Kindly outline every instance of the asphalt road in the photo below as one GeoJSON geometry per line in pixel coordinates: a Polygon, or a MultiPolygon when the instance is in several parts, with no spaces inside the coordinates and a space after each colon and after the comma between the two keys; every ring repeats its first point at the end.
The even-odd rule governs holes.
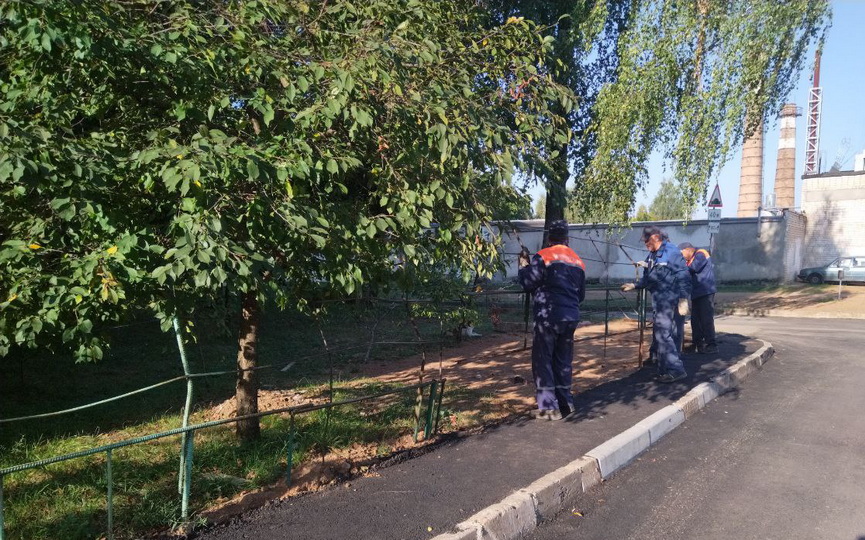
{"type": "Polygon", "coordinates": [[[538,528],[533,540],[578,538],[583,539],[828,539],[865,540],[865,327],[861,320],[727,318],[718,320],[719,330],[760,337],[773,343],[777,354],[761,371],[751,375],[738,390],[720,397],[612,478],[580,497],[573,510],[538,528]]]}

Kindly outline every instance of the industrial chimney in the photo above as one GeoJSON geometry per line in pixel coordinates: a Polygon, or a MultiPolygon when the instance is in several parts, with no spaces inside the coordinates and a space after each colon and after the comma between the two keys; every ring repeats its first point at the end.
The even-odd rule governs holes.
{"type": "Polygon", "coordinates": [[[752,135],[744,141],[742,152],[738,209],[737,213],[738,217],[752,217],[757,216],[762,197],[763,155],[763,144],[764,128],[762,120],[752,135]]]}
{"type": "Polygon", "coordinates": [[[796,119],[801,113],[795,104],[788,103],[783,106],[780,115],[781,120],[775,181],[775,204],[777,208],[792,208],[795,204],[795,153],[796,119]]]}

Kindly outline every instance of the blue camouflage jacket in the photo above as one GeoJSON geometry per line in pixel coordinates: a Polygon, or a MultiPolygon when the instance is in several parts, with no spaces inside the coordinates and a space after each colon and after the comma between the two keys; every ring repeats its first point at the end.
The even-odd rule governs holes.
{"type": "Polygon", "coordinates": [[[704,249],[699,249],[695,253],[693,258],[687,262],[689,272],[691,276],[692,290],[691,297],[695,299],[716,293],[716,285],[713,266],[709,252],[704,249]]]}
{"type": "Polygon", "coordinates": [[[652,293],[653,304],[675,305],[680,298],[691,298],[691,278],[686,264],[680,249],[665,239],[657,251],[650,253],[646,260],[648,264],[641,279],[635,283],[638,288],[644,288],[652,293]]]}

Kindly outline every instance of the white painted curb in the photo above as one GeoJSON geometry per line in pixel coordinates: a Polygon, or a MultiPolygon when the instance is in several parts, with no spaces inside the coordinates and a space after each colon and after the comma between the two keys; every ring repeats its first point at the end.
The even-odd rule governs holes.
{"type": "Polygon", "coordinates": [[[626,430],[591,450],[584,456],[542,477],[525,488],[516,491],[501,501],[485,508],[456,526],[450,532],[436,536],[431,540],[513,540],[524,537],[544,521],[550,519],[563,510],[580,493],[585,492],[626,465],[668,433],[720,395],[733,388],[764,364],[775,353],[771,343],[761,340],[763,345],[759,350],[729,367],[709,381],[697,385],[677,401],[657,411],[626,430]]]}

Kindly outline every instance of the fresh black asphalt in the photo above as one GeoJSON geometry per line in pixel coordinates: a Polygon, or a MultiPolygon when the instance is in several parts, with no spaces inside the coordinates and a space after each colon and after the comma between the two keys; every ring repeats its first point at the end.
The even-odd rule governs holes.
{"type": "Polygon", "coordinates": [[[195,538],[210,540],[254,539],[259,540],[360,538],[381,539],[424,539],[445,532],[474,513],[571,461],[681,396],[694,385],[757,349],[761,344],[743,336],[752,334],[725,334],[719,355],[690,355],[685,359],[690,378],[673,385],[660,385],[652,381],[652,371],[644,369],[624,379],[603,385],[579,395],[577,401],[578,416],[572,421],[540,422],[524,418],[490,429],[480,434],[444,443],[422,456],[379,470],[377,476],[358,478],[351,482],[322,492],[276,502],[242,516],[229,523],[200,532],[195,538]]]}
{"type": "Polygon", "coordinates": [[[573,508],[538,529],[533,540],[590,539],[816,539],[865,540],[865,320],[723,318],[718,328],[758,336],[774,343],[776,356],[735,391],[719,398],[603,484],[582,495],[573,508]]]}

